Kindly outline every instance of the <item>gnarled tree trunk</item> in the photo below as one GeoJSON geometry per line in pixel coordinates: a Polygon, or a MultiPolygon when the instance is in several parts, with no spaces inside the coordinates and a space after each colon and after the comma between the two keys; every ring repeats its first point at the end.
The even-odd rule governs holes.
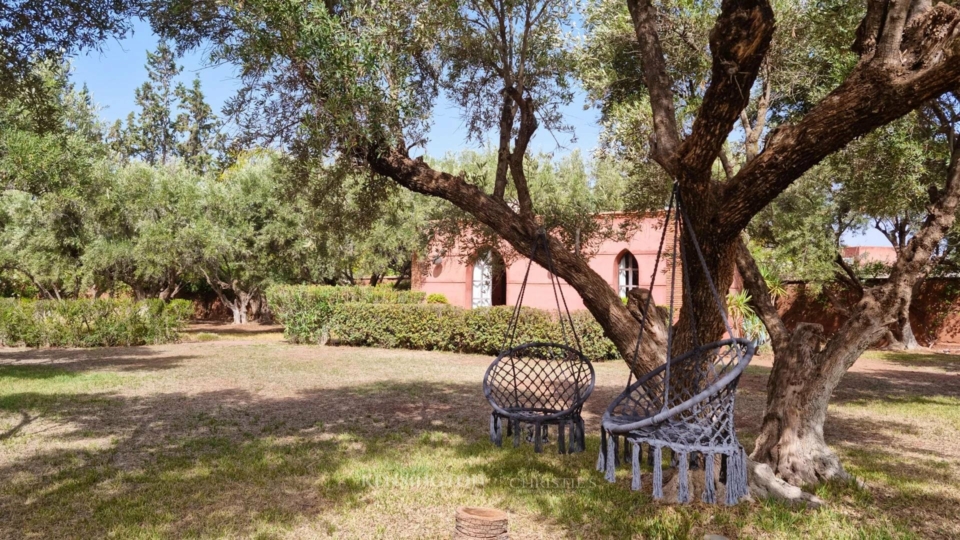
{"type": "Polygon", "coordinates": [[[897,319],[898,337],[898,348],[902,350],[916,350],[922,348],[917,340],[913,330],[909,315],[909,304],[902,306],[898,315],[897,319]]]}
{"type": "Polygon", "coordinates": [[[774,364],[768,383],[768,397],[762,427],[750,459],[769,465],[781,478],[794,485],[800,486],[846,475],[836,454],[827,446],[822,433],[829,401],[845,373],[868,347],[874,344],[888,333],[887,326],[897,321],[911,302],[915,286],[933,266],[932,253],[954,223],[960,198],[960,145],[955,145],[944,189],[930,207],[923,226],[899,254],[886,282],[862,291],[861,297],[842,326],[828,339],[824,338],[822,328],[816,325],[800,324],[791,332],[787,330],[774,305],[762,276],[746,246],[741,242],[737,251],[737,265],[752,299],[751,303],[768,330],[774,352],[774,364]]]}

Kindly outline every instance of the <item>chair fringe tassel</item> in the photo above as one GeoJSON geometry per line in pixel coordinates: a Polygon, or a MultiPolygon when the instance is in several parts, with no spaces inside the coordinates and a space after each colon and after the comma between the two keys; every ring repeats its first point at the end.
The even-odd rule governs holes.
{"type": "Polygon", "coordinates": [[[601,441],[600,448],[596,465],[596,470],[599,472],[604,472],[606,468],[605,464],[606,450],[606,430],[601,427],[601,433],[600,437],[601,441]]]}
{"type": "Polygon", "coordinates": [[[616,452],[616,435],[610,435],[607,440],[607,453],[605,458],[606,470],[605,479],[609,482],[615,482],[616,452]]]}
{"type": "MultiPolygon", "coordinates": [[[[741,448],[731,456],[722,455],[726,464],[726,505],[734,505],[749,494],[745,452],[741,448]]],[[[616,435],[610,434],[603,430],[600,449],[595,469],[604,473],[607,481],[613,483],[616,478],[615,471],[619,455],[619,441],[616,435]]],[[[636,491],[642,490],[642,470],[643,454],[642,443],[630,441],[624,438],[624,461],[630,460],[631,466],[631,490],[636,491]]],[[[692,500],[690,476],[690,455],[686,452],[677,452],[675,456],[678,477],[677,496],[677,503],[688,503],[692,500]]],[[[700,499],[705,503],[712,504],[717,503],[717,490],[715,477],[716,455],[712,453],[703,454],[705,487],[700,499]]],[[[650,445],[647,456],[653,467],[653,498],[658,500],[663,498],[663,447],[650,445]]],[[[574,443],[574,434],[575,428],[571,426],[570,445],[574,443]]]]}
{"type": "Polygon", "coordinates": [[[735,454],[728,459],[728,464],[726,490],[726,498],[725,503],[728,505],[735,505],[742,498],[748,494],[746,463],[746,458],[743,450],[739,449],[735,454]]]}
{"type": "Polygon", "coordinates": [[[714,454],[710,453],[705,455],[705,467],[704,471],[705,477],[705,488],[702,497],[702,501],[709,504],[716,504],[716,498],[714,472],[715,464],[714,465],[715,458],[714,454]]]}
{"type": "Polygon", "coordinates": [[[641,459],[641,443],[632,443],[632,477],[631,490],[638,491],[642,489],[641,481],[641,471],[640,467],[641,459]]]}
{"type": "Polygon", "coordinates": [[[689,482],[689,476],[688,472],[689,468],[689,455],[685,452],[679,452],[678,471],[679,476],[678,480],[677,499],[678,503],[687,503],[690,501],[689,482]]]}
{"type": "Polygon", "coordinates": [[[663,486],[662,463],[662,448],[656,445],[653,449],[653,461],[654,459],[653,468],[653,495],[654,499],[661,499],[663,496],[663,486]]]}
{"type": "Polygon", "coordinates": [[[503,442],[502,425],[502,419],[495,413],[491,413],[490,430],[490,439],[496,446],[501,447],[503,442]]]}

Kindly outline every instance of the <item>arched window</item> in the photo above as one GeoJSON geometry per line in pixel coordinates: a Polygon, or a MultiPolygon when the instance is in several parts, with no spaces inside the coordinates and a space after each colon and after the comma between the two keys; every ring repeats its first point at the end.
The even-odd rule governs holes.
{"type": "Polygon", "coordinates": [[[627,252],[621,256],[618,266],[618,277],[619,293],[622,298],[626,297],[627,291],[639,287],[639,269],[637,260],[631,253],[627,252]]]}

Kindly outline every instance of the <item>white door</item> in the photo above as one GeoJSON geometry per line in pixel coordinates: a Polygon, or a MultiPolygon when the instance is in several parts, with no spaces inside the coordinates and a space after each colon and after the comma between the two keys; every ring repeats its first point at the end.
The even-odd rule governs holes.
{"type": "Polygon", "coordinates": [[[473,269],[472,294],[472,308],[492,306],[492,294],[493,284],[491,258],[488,253],[476,259],[473,269]]]}

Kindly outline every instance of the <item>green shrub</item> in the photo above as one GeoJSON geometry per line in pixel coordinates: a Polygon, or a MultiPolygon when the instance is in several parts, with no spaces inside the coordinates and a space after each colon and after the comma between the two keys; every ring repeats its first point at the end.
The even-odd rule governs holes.
{"type": "Polygon", "coordinates": [[[431,293],[426,296],[426,304],[449,304],[448,300],[445,295],[438,293],[431,293]]]}
{"type": "Polygon", "coordinates": [[[125,346],[174,342],[179,339],[179,334],[192,312],[192,304],[184,300],[176,300],[166,303],[160,300],[135,301],[123,299],[40,301],[9,299],[0,299],[0,345],[38,347],[80,347],[125,346]]]}
{"type": "Polygon", "coordinates": [[[425,293],[418,291],[402,291],[384,287],[350,286],[279,285],[268,288],[266,292],[267,302],[277,321],[284,326],[285,338],[294,343],[324,343],[327,337],[330,319],[333,314],[333,306],[345,303],[386,304],[420,304],[424,301],[425,293]]]}
{"type": "MultiPolygon", "coordinates": [[[[494,355],[500,352],[513,310],[506,306],[473,309],[467,310],[454,306],[436,304],[414,305],[344,303],[334,305],[327,330],[331,338],[342,345],[448,351],[466,353],[494,355]]],[[[531,341],[563,342],[560,325],[550,312],[531,308],[522,308],[513,345],[531,341]]],[[[617,358],[617,352],[612,343],[603,336],[603,331],[588,312],[576,312],[573,316],[585,355],[594,360],[617,358]]],[[[314,329],[307,333],[313,335],[318,331],[314,329]]]]}
{"type": "Polygon", "coordinates": [[[336,305],[330,326],[330,335],[340,343],[347,345],[428,350],[458,351],[461,347],[462,337],[460,333],[463,326],[463,310],[454,306],[436,305],[401,305],[346,303],[336,305]]]}

